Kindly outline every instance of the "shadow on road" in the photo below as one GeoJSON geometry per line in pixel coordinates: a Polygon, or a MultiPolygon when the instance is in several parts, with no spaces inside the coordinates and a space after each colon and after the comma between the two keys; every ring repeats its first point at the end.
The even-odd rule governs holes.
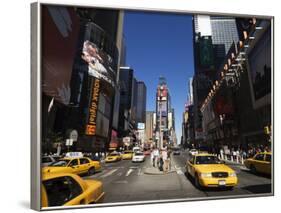
{"type": "Polygon", "coordinates": [[[248,191],[249,191],[249,192],[258,194],[259,193],[269,193],[273,192],[271,190],[271,184],[264,184],[260,185],[252,185],[241,188],[248,191]]]}
{"type": "Polygon", "coordinates": [[[247,169],[241,171],[243,171],[244,172],[252,175],[256,175],[256,176],[265,178],[270,179],[271,179],[271,175],[267,174],[260,173],[256,172],[258,173],[254,173],[249,170],[245,170],[247,169]]]}

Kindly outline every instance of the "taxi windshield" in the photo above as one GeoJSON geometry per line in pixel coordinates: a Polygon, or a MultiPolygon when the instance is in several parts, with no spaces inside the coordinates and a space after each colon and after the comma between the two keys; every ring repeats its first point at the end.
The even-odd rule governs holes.
{"type": "Polygon", "coordinates": [[[215,156],[197,156],[196,159],[195,163],[198,164],[220,164],[220,163],[219,159],[215,156]]]}
{"type": "Polygon", "coordinates": [[[51,164],[50,166],[58,167],[63,166],[67,166],[67,164],[68,164],[70,160],[63,159],[65,160],[60,160],[51,164]]]}

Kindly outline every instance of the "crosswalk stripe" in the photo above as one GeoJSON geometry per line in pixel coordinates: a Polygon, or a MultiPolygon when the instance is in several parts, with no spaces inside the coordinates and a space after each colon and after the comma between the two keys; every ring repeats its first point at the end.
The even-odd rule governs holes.
{"type": "Polygon", "coordinates": [[[125,176],[127,177],[128,176],[132,173],[133,169],[129,169],[126,174],[125,176]]]}
{"type": "Polygon", "coordinates": [[[119,169],[114,169],[110,171],[99,177],[104,178],[108,176],[111,175],[119,169]]]}

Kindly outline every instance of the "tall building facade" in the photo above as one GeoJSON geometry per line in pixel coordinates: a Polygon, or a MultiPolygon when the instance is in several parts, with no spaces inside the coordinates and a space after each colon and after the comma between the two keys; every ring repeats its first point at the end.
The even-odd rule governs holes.
{"type": "Polygon", "coordinates": [[[195,74],[193,78],[193,93],[194,109],[193,107],[194,115],[195,139],[199,145],[201,143],[205,140],[204,139],[202,121],[202,114],[200,110],[201,107],[210,90],[211,90],[214,82],[217,78],[220,73],[218,70],[222,67],[225,57],[228,52],[230,47],[233,42],[238,42],[239,40],[236,24],[235,18],[229,17],[223,17],[200,15],[194,15],[193,19],[194,33],[194,54],[195,70],[195,74]]]}
{"type": "Polygon", "coordinates": [[[129,135],[132,131],[134,129],[131,122],[131,112],[133,100],[133,85],[134,79],[133,74],[134,72],[132,68],[128,67],[120,67],[119,79],[120,89],[120,98],[119,117],[118,128],[119,138],[124,137],[129,135]]]}
{"type": "Polygon", "coordinates": [[[146,86],[144,82],[142,81],[137,81],[137,96],[136,113],[136,119],[137,123],[145,123],[146,109],[146,97],[147,95],[146,90],[146,86]]]}
{"type": "Polygon", "coordinates": [[[119,63],[119,56],[122,44],[120,36],[123,30],[123,12],[112,10],[108,10],[85,8],[77,8],[62,6],[49,6],[47,5],[42,8],[43,35],[50,34],[51,37],[42,36],[43,73],[42,80],[43,89],[42,100],[42,114],[44,122],[42,126],[42,152],[53,152],[56,147],[60,146],[63,151],[67,150],[65,142],[66,138],[74,141],[68,150],[91,152],[100,151],[104,151],[108,148],[112,132],[113,110],[119,63]],[[99,56],[99,61],[101,65],[98,69],[93,69],[92,62],[88,56],[92,54],[93,48],[99,56]],[[71,29],[64,23],[59,22],[64,19],[65,15],[70,18],[72,24],[71,29]],[[112,60],[107,60],[109,55],[112,60]],[[64,27],[69,30],[65,32],[64,27]],[[57,26],[56,23],[62,23],[57,26]]]}

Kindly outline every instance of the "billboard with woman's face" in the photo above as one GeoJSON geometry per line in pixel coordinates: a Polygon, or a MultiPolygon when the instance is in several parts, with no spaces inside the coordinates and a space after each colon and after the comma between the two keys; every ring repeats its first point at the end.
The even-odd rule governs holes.
{"type": "Polygon", "coordinates": [[[112,61],[112,58],[107,54],[100,49],[99,49],[95,43],[91,42],[88,40],[86,40],[83,45],[82,56],[81,56],[84,61],[88,64],[88,74],[93,77],[104,80],[113,86],[115,85],[116,72],[113,69],[111,65],[112,61]]]}

